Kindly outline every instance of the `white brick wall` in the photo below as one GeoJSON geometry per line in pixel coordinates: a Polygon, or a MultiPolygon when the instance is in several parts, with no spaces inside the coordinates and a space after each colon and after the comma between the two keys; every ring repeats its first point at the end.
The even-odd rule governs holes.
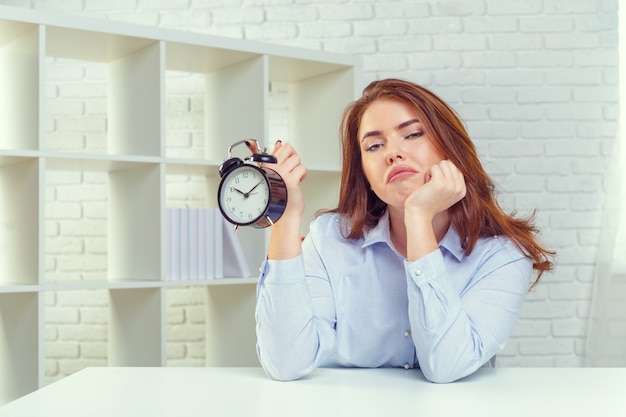
{"type": "MultiPolygon", "coordinates": [[[[545,243],[559,252],[556,270],[530,293],[512,337],[499,361],[501,366],[577,366],[583,364],[585,338],[606,171],[616,132],[618,108],[617,0],[437,0],[390,1],[362,0],[112,0],[0,0],[0,3],[120,21],[346,53],[363,55],[363,86],[373,79],[394,76],[422,83],[450,102],[465,120],[489,171],[502,188],[502,206],[527,214],[536,208],[545,243]]],[[[94,173],[54,172],[48,176],[46,233],[48,250],[46,265],[48,275],[68,278],[84,270],[82,280],[106,274],[106,202],[100,198],[107,181],[94,173]]],[[[76,150],[106,149],[106,71],[97,65],[57,61],[49,63],[49,98],[48,146],[76,150]]],[[[90,364],[106,362],[106,295],[64,292],[49,295],[46,305],[47,373],[50,380],[90,364]]],[[[168,356],[171,364],[196,366],[203,364],[203,290],[181,289],[168,291],[168,356]]],[[[183,74],[170,74],[177,79],[168,95],[168,145],[174,153],[193,153],[202,131],[202,99],[193,95],[198,80],[183,74]]],[[[193,178],[181,177],[167,185],[171,204],[199,205],[195,196],[202,194],[193,178]]],[[[281,135],[280,97],[276,98],[273,118],[281,135]]]]}

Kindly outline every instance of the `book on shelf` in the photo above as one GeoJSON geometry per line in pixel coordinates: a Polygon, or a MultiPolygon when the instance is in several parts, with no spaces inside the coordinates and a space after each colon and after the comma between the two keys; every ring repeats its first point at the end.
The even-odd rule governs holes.
{"type": "Polygon", "coordinates": [[[222,220],[223,252],[224,258],[226,261],[223,265],[223,272],[224,276],[229,277],[233,276],[238,277],[247,277],[252,276],[240,242],[235,232],[233,225],[223,219],[223,216],[219,212],[217,213],[222,220]]]}
{"type": "Polygon", "coordinates": [[[198,280],[217,279],[231,277],[249,277],[251,273],[241,244],[231,224],[226,221],[217,208],[167,208],[167,280],[198,280]]]}
{"type": "Polygon", "coordinates": [[[212,277],[217,279],[224,277],[223,270],[223,235],[221,232],[223,228],[222,224],[225,220],[218,209],[209,209],[212,214],[211,221],[212,227],[210,235],[212,235],[213,247],[212,277]]]}

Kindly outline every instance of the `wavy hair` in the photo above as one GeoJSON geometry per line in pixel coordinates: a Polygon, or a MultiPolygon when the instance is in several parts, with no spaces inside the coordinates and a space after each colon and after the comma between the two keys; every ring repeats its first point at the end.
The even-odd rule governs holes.
{"type": "Polygon", "coordinates": [[[516,218],[515,213],[505,214],[497,202],[494,183],[485,171],[479,159],[475,148],[461,120],[454,110],[435,94],[419,85],[399,79],[386,79],[370,83],[363,91],[362,96],[348,105],[344,111],[340,127],[343,160],[338,208],[326,211],[339,214],[345,227],[345,237],[351,239],[362,238],[366,230],[374,227],[385,212],[387,206],[371,189],[362,168],[361,151],[358,140],[359,128],[363,114],[371,103],[379,99],[396,99],[406,104],[415,111],[437,150],[457,166],[464,176],[467,189],[466,196],[449,209],[451,223],[459,234],[462,246],[467,254],[471,253],[479,237],[483,236],[506,235],[533,263],[533,268],[538,273],[533,286],[538,282],[544,272],[553,269],[553,263],[548,259],[556,253],[545,249],[537,240],[538,229],[534,225],[535,212],[527,218],[516,218]]]}

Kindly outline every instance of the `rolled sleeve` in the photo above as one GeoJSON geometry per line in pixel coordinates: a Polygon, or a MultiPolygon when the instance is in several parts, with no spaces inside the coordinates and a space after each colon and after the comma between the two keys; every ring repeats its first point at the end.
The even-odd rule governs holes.
{"type": "Polygon", "coordinates": [[[262,286],[268,284],[289,284],[303,281],[305,275],[303,257],[300,255],[294,258],[286,260],[272,260],[266,259],[262,264],[260,269],[261,273],[259,281],[259,285],[262,286]]]}
{"type": "Polygon", "coordinates": [[[404,261],[407,278],[413,282],[416,286],[421,287],[428,285],[431,281],[436,280],[440,277],[446,274],[447,269],[442,255],[440,251],[436,250],[425,256],[413,262],[404,261]]]}

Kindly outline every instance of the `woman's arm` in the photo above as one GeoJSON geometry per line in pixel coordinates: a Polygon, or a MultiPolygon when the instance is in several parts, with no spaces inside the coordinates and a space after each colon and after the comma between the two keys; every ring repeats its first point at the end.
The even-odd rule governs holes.
{"type": "Polygon", "coordinates": [[[475,247],[473,257],[464,256],[453,272],[448,270],[436,237],[443,238],[441,233],[448,229],[449,220],[441,227],[441,219],[446,217],[446,210],[465,196],[466,190],[463,176],[454,164],[448,161],[442,161],[431,168],[430,180],[409,197],[405,203],[404,219],[407,235],[407,260],[405,264],[409,301],[409,315],[414,343],[420,366],[425,376],[433,382],[451,382],[472,373],[502,349],[518,317],[521,306],[529,287],[532,264],[518,249],[504,238],[498,243],[491,242],[483,247],[475,247]],[[460,289],[455,287],[453,282],[468,282],[468,287],[460,289]],[[477,258],[481,259],[480,265],[474,262],[477,258]],[[479,253],[485,249],[488,253],[479,253]]]}
{"type": "MultiPolygon", "coordinates": [[[[306,171],[293,147],[288,144],[278,143],[273,152],[278,161],[272,168],[278,172],[285,182],[288,192],[288,203],[284,214],[272,227],[269,240],[268,259],[264,262],[258,286],[256,311],[257,353],[262,366],[271,378],[281,380],[290,380],[299,378],[316,368],[334,342],[332,324],[316,318],[314,313],[315,305],[311,294],[325,293],[330,294],[330,287],[324,273],[321,262],[309,261],[306,269],[322,278],[310,277],[306,279],[300,231],[304,202],[299,183],[306,177],[306,171]]],[[[307,251],[313,254],[308,259],[315,259],[316,255],[312,242],[307,242],[310,246],[307,251]]]]}
{"type": "Polygon", "coordinates": [[[307,171],[292,145],[277,142],[272,153],[277,157],[277,164],[267,164],[281,176],[287,188],[287,206],[282,216],[271,228],[268,252],[268,260],[285,260],[293,258],[301,254],[301,244],[300,227],[305,204],[300,184],[305,179],[307,171]]]}
{"type": "MultiPolygon", "coordinates": [[[[453,285],[452,273],[447,269],[440,249],[415,262],[406,262],[410,320],[413,340],[420,366],[426,378],[434,382],[452,382],[472,373],[496,354],[501,351],[510,335],[516,322],[529,287],[533,263],[509,243],[501,247],[486,260],[467,285],[461,291],[453,285]]],[[[461,269],[454,274],[466,273],[461,269]]]]}

